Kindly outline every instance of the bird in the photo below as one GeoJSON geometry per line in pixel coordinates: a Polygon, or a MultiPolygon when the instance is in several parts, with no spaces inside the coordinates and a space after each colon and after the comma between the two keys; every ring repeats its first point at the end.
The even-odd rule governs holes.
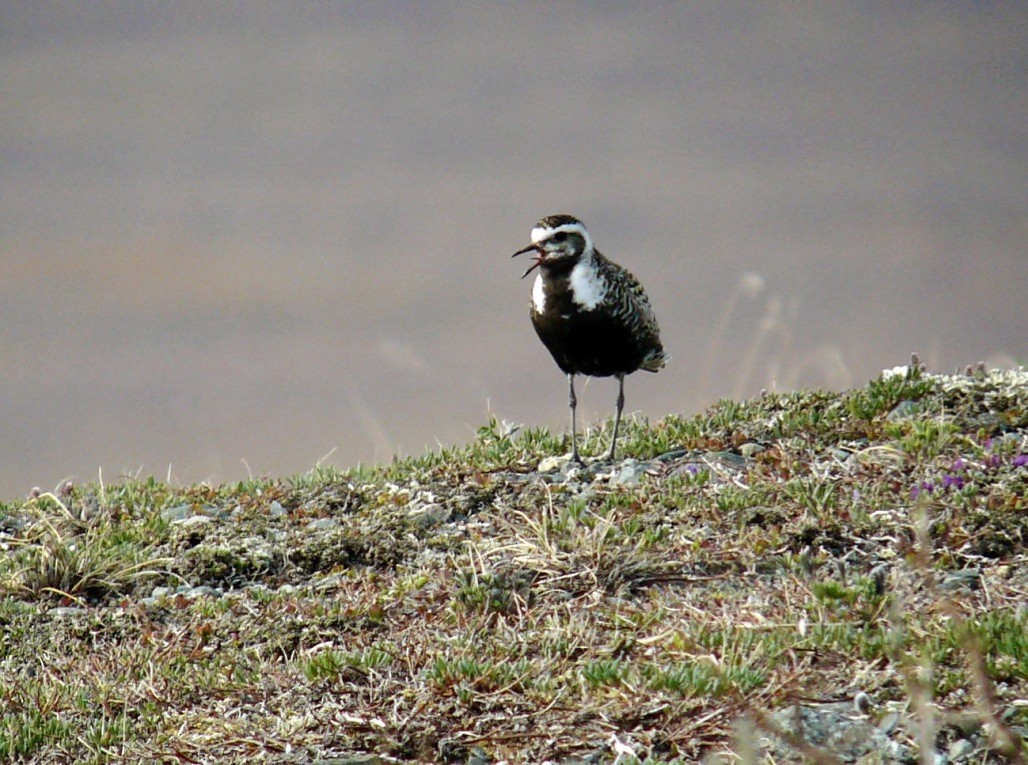
{"type": "Polygon", "coordinates": [[[531,244],[515,252],[513,257],[534,251],[533,264],[523,273],[522,278],[539,268],[532,290],[530,317],[536,333],[568,380],[571,417],[572,461],[583,464],[577,446],[575,376],[616,377],[619,385],[614,428],[608,458],[613,462],[624,403],[624,381],[626,376],[640,369],[655,373],[664,367],[668,359],[661,342],[657,319],[642,285],[631,273],[596,250],[591,237],[582,221],[572,215],[558,214],[542,218],[531,231],[531,244]]]}

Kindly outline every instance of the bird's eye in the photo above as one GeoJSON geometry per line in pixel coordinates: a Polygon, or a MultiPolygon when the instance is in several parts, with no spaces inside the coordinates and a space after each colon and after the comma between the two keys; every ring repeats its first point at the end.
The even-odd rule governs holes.
{"type": "Polygon", "coordinates": [[[559,232],[551,237],[551,241],[557,243],[561,243],[567,239],[567,232],[559,232]]]}

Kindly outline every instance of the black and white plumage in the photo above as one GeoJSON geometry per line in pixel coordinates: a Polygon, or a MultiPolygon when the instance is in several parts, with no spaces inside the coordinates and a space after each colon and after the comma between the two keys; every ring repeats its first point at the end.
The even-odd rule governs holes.
{"type": "Polygon", "coordinates": [[[539,221],[531,232],[532,244],[516,252],[514,256],[534,251],[534,263],[522,277],[539,268],[532,292],[531,319],[536,332],[568,379],[572,426],[572,459],[581,463],[577,448],[574,376],[578,374],[601,377],[616,376],[619,383],[615,424],[609,455],[613,459],[624,402],[624,377],[640,369],[656,373],[665,365],[667,358],[661,343],[657,321],[643,288],[631,273],[605,257],[594,248],[591,237],[582,222],[570,215],[551,215],[539,221]]]}

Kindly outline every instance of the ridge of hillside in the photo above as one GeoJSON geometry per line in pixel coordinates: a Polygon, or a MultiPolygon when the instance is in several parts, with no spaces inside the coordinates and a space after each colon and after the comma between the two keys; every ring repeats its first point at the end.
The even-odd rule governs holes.
{"type": "Polygon", "coordinates": [[[620,461],[591,460],[608,446],[610,422],[588,429],[580,441],[585,467],[567,462],[565,437],[492,419],[467,445],[346,471],[323,467],[286,479],[261,478],[220,486],[174,487],[151,478],[58,487],[0,507],[0,758],[16,762],[561,762],[842,762],[907,762],[936,754],[949,762],[1024,762],[1028,715],[1028,371],[973,369],[958,375],[928,374],[915,360],[851,391],[768,393],[744,402],[721,400],[699,415],[626,422],[620,461]]]}

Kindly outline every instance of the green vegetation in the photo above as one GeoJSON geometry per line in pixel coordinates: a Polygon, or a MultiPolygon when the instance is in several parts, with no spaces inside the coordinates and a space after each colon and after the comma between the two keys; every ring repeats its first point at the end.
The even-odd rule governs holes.
{"type": "MultiPolygon", "coordinates": [[[[1028,373],[999,371],[946,378],[914,369],[843,393],[801,391],[718,403],[702,414],[626,423],[623,452],[632,461],[573,472],[538,469],[567,446],[561,436],[491,420],[470,444],[350,472],[321,467],[295,478],[180,488],[150,479],[66,487],[0,507],[0,760],[16,762],[288,762],[375,754],[387,761],[467,761],[472,754],[514,761],[557,761],[598,751],[611,763],[610,734],[629,738],[641,761],[688,762],[753,748],[735,737],[741,717],[767,733],[769,712],[799,701],[846,700],[865,692],[875,720],[895,710],[916,723],[905,738],[915,756],[929,732],[943,745],[952,731],[992,733],[981,762],[1017,761],[1017,731],[1028,725],[1028,566],[1028,373]]],[[[607,423],[589,430],[580,443],[584,454],[603,454],[611,431],[607,423]]]]}

